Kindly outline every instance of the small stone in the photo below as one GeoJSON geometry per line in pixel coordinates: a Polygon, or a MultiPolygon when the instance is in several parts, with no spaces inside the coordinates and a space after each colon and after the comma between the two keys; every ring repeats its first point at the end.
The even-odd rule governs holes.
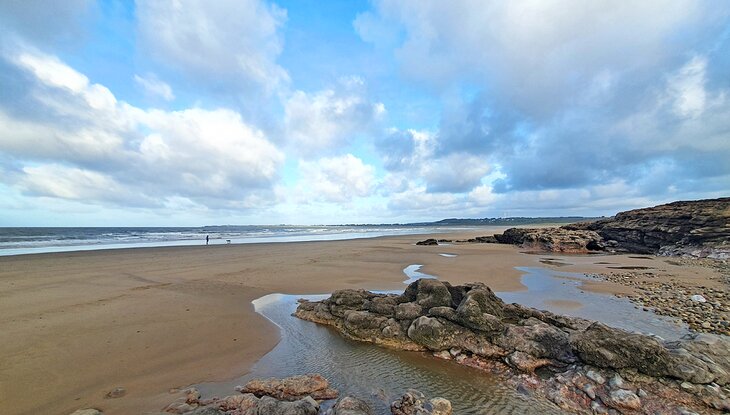
{"type": "Polygon", "coordinates": [[[586,383],[581,386],[581,390],[593,401],[596,397],[595,389],[593,385],[589,383],[586,383]]]}
{"type": "Polygon", "coordinates": [[[708,329],[712,328],[712,324],[709,322],[706,321],[701,324],[701,325],[703,328],[708,329]]]}
{"type": "Polygon", "coordinates": [[[605,382],[605,378],[599,373],[595,371],[591,370],[589,370],[586,374],[587,377],[595,382],[599,384],[604,384],[605,382]]]}
{"type": "Polygon", "coordinates": [[[434,351],[433,356],[442,359],[447,360],[451,360],[452,358],[452,356],[448,351],[444,350],[443,351],[435,352],[434,351]]]}
{"type": "Polygon", "coordinates": [[[126,389],[122,387],[117,387],[105,395],[105,398],[110,399],[118,398],[122,397],[127,394],[126,393],[126,389]]]}
{"type": "Polygon", "coordinates": [[[627,409],[636,410],[641,407],[641,401],[639,397],[631,391],[623,389],[616,389],[611,392],[610,395],[611,406],[617,407],[617,409],[627,409]]]}
{"type": "Polygon", "coordinates": [[[647,392],[642,389],[638,389],[637,394],[640,398],[646,398],[644,397],[648,396],[647,392]]]}
{"type": "Polygon", "coordinates": [[[689,298],[693,301],[699,303],[704,303],[707,301],[705,297],[701,295],[693,295],[689,298]]]}
{"type": "Polygon", "coordinates": [[[681,388],[686,391],[692,391],[694,390],[694,386],[691,383],[687,382],[682,382],[680,385],[681,388]]]}
{"type": "Polygon", "coordinates": [[[624,384],[624,382],[622,378],[619,374],[615,374],[609,381],[609,386],[614,389],[618,388],[622,388],[624,384]]]}
{"type": "Polygon", "coordinates": [[[81,409],[77,410],[70,414],[71,415],[103,415],[103,413],[96,409],[91,408],[87,409],[81,409]]]}

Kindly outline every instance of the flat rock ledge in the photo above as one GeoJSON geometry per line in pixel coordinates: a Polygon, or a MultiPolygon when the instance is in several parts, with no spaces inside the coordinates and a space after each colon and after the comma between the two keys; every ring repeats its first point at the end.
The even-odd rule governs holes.
{"type": "Polygon", "coordinates": [[[335,327],[344,337],[402,350],[429,352],[437,357],[490,372],[521,393],[549,401],[568,413],[682,414],[730,412],[730,338],[706,333],[689,335],[678,341],[665,341],[659,338],[625,331],[584,319],[559,315],[514,304],[506,304],[481,282],[455,286],[438,280],[422,279],[410,284],[402,294],[379,294],[361,290],[343,290],[334,292],[330,298],[316,302],[301,300],[294,315],[302,319],[335,327]]]}

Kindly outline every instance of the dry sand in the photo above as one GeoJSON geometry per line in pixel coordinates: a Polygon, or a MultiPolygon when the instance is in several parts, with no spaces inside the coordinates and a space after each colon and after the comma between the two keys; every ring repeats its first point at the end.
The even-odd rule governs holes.
{"type": "MultiPolygon", "coordinates": [[[[0,257],[0,410],[5,414],[67,414],[79,408],[96,407],[108,414],[155,413],[172,400],[169,389],[207,381],[221,381],[244,375],[250,366],[277,343],[278,329],[253,311],[251,300],[272,292],[301,294],[330,292],[339,288],[403,289],[403,268],[411,264],[424,264],[420,271],[454,283],[483,281],[497,291],[524,290],[516,266],[547,266],[571,272],[608,272],[611,266],[648,266],[701,285],[713,271],[705,268],[671,265],[661,258],[640,259],[627,256],[564,256],[527,254],[512,246],[484,244],[441,246],[414,246],[427,234],[343,241],[125,249],[0,257]],[[126,397],[105,400],[103,395],[119,385],[127,389],[126,397]],[[439,252],[459,255],[452,258],[440,256],[439,252]]],[[[607,293],[627,293],[631,288],[597,280],[584,288],[607,293]]],[[[485,235],[485,230],[458,235],[434,235],[451,238],[485,235]]]]}

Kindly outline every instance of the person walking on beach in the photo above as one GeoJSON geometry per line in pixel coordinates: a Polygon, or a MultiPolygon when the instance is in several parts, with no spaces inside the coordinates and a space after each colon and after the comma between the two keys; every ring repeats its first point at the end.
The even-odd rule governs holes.
{"type": "Polygon", "coordinates": [[[210,244],[209,243],[209,235],[206,235],[206,245],[210,244]]]}

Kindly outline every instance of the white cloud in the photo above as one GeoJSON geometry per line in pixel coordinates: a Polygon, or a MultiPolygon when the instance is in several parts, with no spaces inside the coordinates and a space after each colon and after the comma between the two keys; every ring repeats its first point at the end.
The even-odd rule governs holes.
{"type": "Polygon", "coordinates": [[[521,108],[544,112],[578,91],[571,85],[590,82],[594,74],[604,70],[624,71],[647,65],[653,68],[667,57],[666,44],[675,31],[699,22],[706,23],[708,15],[699,2],[688,0],[649,0],[638,3],[618,2],[609,0],[586,2],[579,0],[521,0],[505,2],[486,2],[478,0],[461,0],[446,2],[435,0],[381,0],[376,2],[375,14],[369,13],[357,19],[355,26],[364,40],[377,41],[385,37],[381,32],[404,30],[403,41],[394,51],[406,75],[440,86],[446,86],[469,80],[485,85],[517,102],[521,108]]]}
{"type": "Polygon", "coordinates": [[[421,168],[421,174],[427,184],[427,188],[429,192],[446,192],[459,193],[469,191],[479,184],[482,178],[490,172],[491,168],[483,158],[463,153],[453,153],[444,157],[431,159],[424,163],[421,168]]]}
{"type": "Polygon", "coordinates": [[[46,165],[23,167],[23,176],[19,184],[27,193],[35,195],[86,202],[91,201],[108,202],[125,206],[161,206],[160,200],[136,193],[128,187],[122,185],[109,176],[95,171],[64,166],[56,164],[46,164],[46,165]]]}
{"type": "Polygon", "coordinates": [[[150,56],[162,63],[183,71],[199,82],[204,83],[219,91],[234,91],[241,92],[259,90],[269,93],[289,82],[288,73],[275,62],[283,47],[283,40],[278,30],[286,20],[286,11],[263,0],[232,0],[205,2],[190,0],[138,0],[136,6],[139,35],[150,56]]]}
{"type": "Polygon", "coordinates": [[[174,93],[170,85],[159,79],[153,74],[149,74],[145,77],[135,74],[134,77],[134,81],[149,95],[159,97],[167,101],[171,101],[175,99],[174,93]]]}
{"type": "Polygon", "coordinates": [[[273,201],[273,186],[277,182],[284,155],[267,138],[262,131],[246,123],[237,112],[222,108],[210,110],[194,108],[177,111],[144,110],[117,100],[107,88],[90,82],[86,77],[52,56],[27,51],[12,55],[8,58],[14,66],[33,78],[27,86],[25,99],[35,103],[34,111],[26,119],[0,107],[0,151],[25,166],[18,171],[17,182],[32,194],[94,202],[136,205],[142,202],[164,204],[166,199],[186,198],[195,203],[215,208],[236,208],[262,206],[273,201]]]}
{"type": "Polygon", "coordinates": [[[707,95],[705,88],[705,74],[707,66],[707,60],[703,57],[697,56],[692,59],[683,66],[677,73],[669,79],[668,86],[669,93],[674,99],[674,103],[673,107],[676,114],[682,117],[694,118],[700,116],[706,107],[707,95]]]}
{"type": "Polygon", "coordinates": [[[370,101],[367,97],[364,82],[358,78],[342,78],[334,88],[323,90],[310,94],[297,90],[285,103],[285,121],[288,139],[297,152],[305,156],[317,155],[323,152],[334,152],[352,139],[353,135],[366,133],[372,129],[374,125],[385,113],[384,104],[370,101]]]}
{"type": "Polygon", "coordinates": [[[307,194],[306,199],[311,200],[323,200],[331,202],[346,203],[357,197],[366,197],[372,195],[376,183],[374,167],[366,164],[360,159],[350,154],[338,157],[322,158],[316,161],[301,161],[299,167],[301,174],[300,178],[305,184],[307,194]]]}

